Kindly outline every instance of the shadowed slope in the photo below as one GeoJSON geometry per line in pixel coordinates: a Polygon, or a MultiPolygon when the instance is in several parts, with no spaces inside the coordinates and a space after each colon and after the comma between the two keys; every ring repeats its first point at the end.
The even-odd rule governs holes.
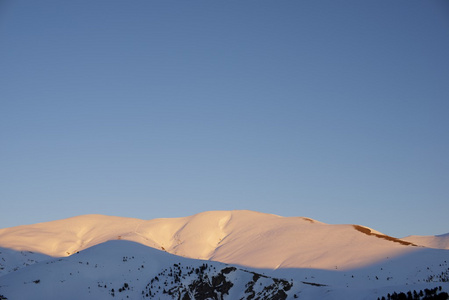
{"type": "MultiPolygon", "coordinates": [[[[306,300],[315,299],[329,300],[342,299],[375,299],[380,295],[402,291],[430,288],[440,285],[449,290],[448,250],[408,247],[418,250],[368,266],[346,270],[329,270],[290,268],[273,270],[265,269],[245,268],[214,262],[185,258],[147,247],[138,243],[120,240],[107,242],[96,245],[69,257],[46,259],[0,277],[0,293],[9,299],[96,299],[224,299],[275,299],[284,300],[297,298],[306,300]]],[[[10,258],[15,256],[11,253],[10,258]]]]}

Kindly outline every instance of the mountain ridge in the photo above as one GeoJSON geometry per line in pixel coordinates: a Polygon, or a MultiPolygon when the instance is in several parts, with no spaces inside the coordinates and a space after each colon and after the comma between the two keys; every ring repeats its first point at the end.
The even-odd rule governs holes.
{"type": "MultiPolygon", "coordinates": [[[[112,240],[91,247],[69,256],[58,258],[49,258],[7,273],[0,276],[0,299],[96,299],[270,299],[321,299],[325,300],[350,299],[375,299],[390,294],[415,290],[439,290],[443,293],[449,290],[449,256],[447,250],[421,248],[417,251],[402,255],[368,266],[345,270],[326,270],[302,268],[280,268],[275,270],[248,268],[216,262],[181,257],[134,242],[121,240],[112,240]]],[[[426,299],[447,299],[443,297],[426,299]]]]}
{"type": "Polygon", "coordinates": [[[442,249],[449,249],[449,233],[445,233],[447,234],[428,236],[413,235],[402,238],[402,240],[413,243],[417,245],[429,248],[442,249]]]}
{"type": "Polygon", "coordinates": [[[217,261],[251,267],[276,269],[305,267],[331,269],[336,267],[349,268],[371,263],[413,251],[413,243],[389,237],[369,227],[348,224],[332,225],[304,217],[285,217],[246,210],[233,211],[208,211],[185,217],[145,220],[94,214],[78,216],[60,220],[0,229],[0,247],[28,251],[32,251],[56,257],[66,256],[110,240],[130,240],[157,249],[163,250],[173,254],[191,258],[217,261]]]}
{"type": "Polygon", "coordinates": [[[348,299],[379,299],[393,293],[430,290],[441,293],[443,299],[449,289],[449,251],[416,246],[406,241],[387,236],[366,226],[348,224],[334,225],[303,217],[286,217],[249,211],[210,211],[186,217],[147,220],[99,215],[84,215],[60,220],[0,229],[0,299],[115,299],[280,299],[321,299],[325,300],[348,299]]]}

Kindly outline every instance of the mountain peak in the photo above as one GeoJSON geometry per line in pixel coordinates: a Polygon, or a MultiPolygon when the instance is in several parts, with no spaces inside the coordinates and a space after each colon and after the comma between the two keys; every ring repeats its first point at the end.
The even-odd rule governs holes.
{"type": "Polygon", "coordinates": [[[232,211],[206,211],[188,217],[145,220],[92,214],[73,217],[66,219],[43,223],[8,228],[0,230],[0,246],[12,249],[33,251],[52,256],[67,256],[95,245],[111,240],[128,240],[185,257],[197,258],[262,268],[297,267],[309,267],[331,269],[338,265],[342,269],[370,263],[398,255],[410,251],[411,242],[405,242],[387,236],[367,227],[356,225],[330,225],[305,217],[285,217],[246,210],[234,210],[232,211]]]}

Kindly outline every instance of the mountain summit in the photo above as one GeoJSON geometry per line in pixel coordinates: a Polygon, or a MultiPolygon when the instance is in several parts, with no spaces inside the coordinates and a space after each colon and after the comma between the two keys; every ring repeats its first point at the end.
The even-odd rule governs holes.
{"type": "Polygon", "coordinates": [[[417,245],[444,241],[447,235],[432,239],[411,238],[404,240],[391,237],[362,225],[330,225],[305,217],[285,217],[248,211],[212,211],[181,218],[145,220],[99,215],[86,215],[50,222],[0,229],[0,299],[90,299],[94,300],[119,299],[231,299],[322,299],[326,300],[345,299],[405,299],[409,293],[415,299],[446,299],[449,288],[449,250],[433,249],[417,245]]]}
{"type": "Polygon", "coordinates": [[[386,259],[419,250],[414,243],[390,237],[367,227],[356,225],[332,225],[302,217],[287,217],[242,210],[235,211],[213,211],[200,213],[189,217],[146,220],[98,215],[86,215],[50,222],[0,229],[0,247],[37,252],[56,257],[66,256],[110,240],[125,240],[132,241],[177,255],[190,258],[216,261],[250,267],[274,269],[281,268],[295,268],[344,269],[363,266],[386,259]]]}

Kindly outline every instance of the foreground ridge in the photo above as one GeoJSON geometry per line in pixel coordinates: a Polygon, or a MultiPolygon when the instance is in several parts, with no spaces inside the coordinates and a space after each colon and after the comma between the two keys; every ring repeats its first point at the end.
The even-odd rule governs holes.
{"type": "Polygon", "coordinates": [[[420,252],[391,259],[376,265],[343,271],[293,268],[272,270],[248,268],[216,262],[185,258],[133,242],[117,240],[103,243],[89,248],[67,257],[45,259],[0,276],[0,294],[3,299],[94,299],[98,300],[115,299],[297,299],[376,299],[388,295],[399,295],[408,291],[432,289],[436,286],[442,286],[440,293],[443,297],[449,289],[448,250],[424,249],[420,252]]]}

